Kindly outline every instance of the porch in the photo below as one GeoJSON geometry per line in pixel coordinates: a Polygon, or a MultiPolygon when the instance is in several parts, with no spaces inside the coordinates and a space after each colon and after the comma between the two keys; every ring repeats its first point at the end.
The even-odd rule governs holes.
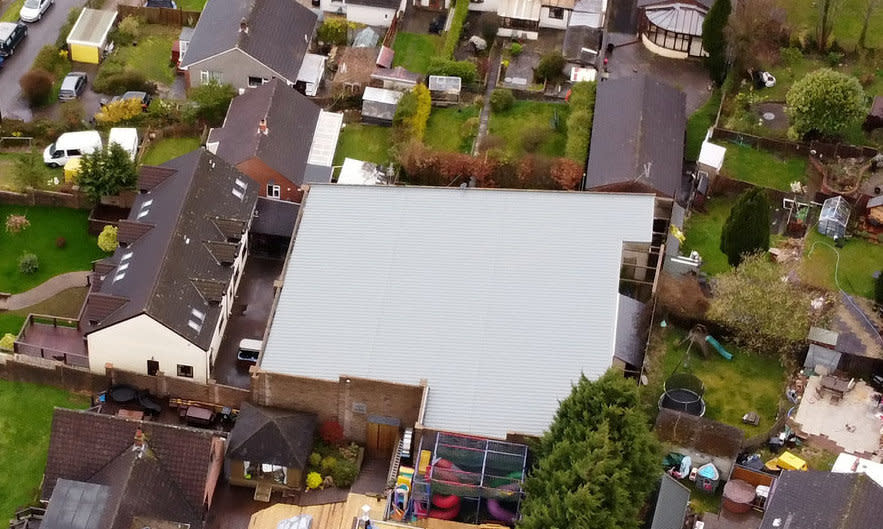
{"type": "Polygon", "coordinates": [[[85,339],[79,328],[79,320],[36,314],[29,314],[14,344],[14,352],[19,354],[62,362],[67,365],[74,367],[89,368],[89,363],[85,339]]]}

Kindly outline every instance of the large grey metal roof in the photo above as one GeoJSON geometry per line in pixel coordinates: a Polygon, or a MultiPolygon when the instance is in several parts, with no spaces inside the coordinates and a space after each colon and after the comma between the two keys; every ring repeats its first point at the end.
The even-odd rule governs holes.
{"type": "Polygon", "coordinates": [[[567,396],[581,372],[593,379],[610,367],[614,352],[623,241],[650,242],[655,198],[650,195],[375,186],[315,185],[307,193],[261,364],[266,371],[334,380],[343,374],[415,385],[426,378],[430,388],[424,424],[430,428],[501,437],[510,431],[539,435],[549,424],[561,399],[567,396]]]}
{"type": "Polygon", "coordinates": [[[664,473],[661,478],[659,491],[651,524],[649,529],[683,529],[690,498],[690,490],[672,477],[664,473]]]}

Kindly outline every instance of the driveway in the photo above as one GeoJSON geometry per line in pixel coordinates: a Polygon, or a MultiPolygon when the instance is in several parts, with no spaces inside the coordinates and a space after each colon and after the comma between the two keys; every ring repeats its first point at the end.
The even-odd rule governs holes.
{"type": "Polygon", "coordinates": [[[85,4],[85,0],[55,0],[55,4],[46,12],[41,20],[29,25],[27,37],[23,40],[15,51],[14,56],[8,59],[0,73],[0,110],[3,118],[19,119],[27,121],[32,120],[32,113],[20,93],[19,80],[30,68],[33,61],[41,48],[47,44],[54,44],[58,36],[59,31],[66,19],[69,10],[74,7],[79,7],[85,4]]]}

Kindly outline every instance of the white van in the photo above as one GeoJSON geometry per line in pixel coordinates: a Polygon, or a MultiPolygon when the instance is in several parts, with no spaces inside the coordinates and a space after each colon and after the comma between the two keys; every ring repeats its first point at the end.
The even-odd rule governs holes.
{"type": "Polygon", "coordinates": [[[133,128],[111,128],[108,137],[108,145],[115,143],[121,146],[129,154],[132,161],[135,161],[139,143],[137,129],[133,128]]]}
{"type": "Polygon", "coordinates": [[[246,339],[240,340],[237,357],[239,361],[250,363],[256,363],[260,354],[262,346],[262,340],[246,339]]]}
{"type": "Polygon", "coordinates": [[[71,132],[62,134],[57,140],[45,149],[43,155],[44,163],[50,167],[59,167],[64,166],[71,158],[78,158],[85,154],[89,154],[101,149],[103,144],[100,136],[97,131],[81,131],[77,132],[71,132]]]}

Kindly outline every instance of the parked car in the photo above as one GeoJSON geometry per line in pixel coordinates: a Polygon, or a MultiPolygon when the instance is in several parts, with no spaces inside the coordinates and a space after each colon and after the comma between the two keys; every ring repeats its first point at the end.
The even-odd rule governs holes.
{"type": "Polygon", "coordinates": [[[100,135],[97,130],[70,132],[62,134],[55,142],[46,147],[43,154],[44,163],[50,167],[59,167],[64,166],[71,158],[78,158],[85,154],[91,153],[101,149],[103,145],[100,135]]]}
{"type": "Polygon", "coordinates": [[[59,91],[58,99],[63,101],[76,100],[85,89],[88,79],[87,74],[83,72],[70,72],[64,78],[59,91]]]}
{"type": "Polygon", "coordinates": [[[34,22],[39,21],[50,6],[54,4],[54,0],[25,0],[24,4],[21,9],[19,15],[20,19],[25,22],[34,22]]]}
{"type": "Polygon", "coordinates": [[[136,159],[139,143],[137,129],[133,128],[111,128],[108,137],[108,145],[115,143],[121,146],[130,156],[133,162],[136,159]]]}
{"type": "Polygon", "coordinates": [[[8,57],[13,55],[16,48],[27,35],[28,31],[27,25],[21,22],[0,22],[0,57],[8,57]]]}
{"type": "Polygon", "coordinates": [[[151,101],[152,97],[147,92],[139,91],[129,91],[119,96],[114,96],[110,102],[113,103],[122,100],[137,99],[141,101],[143,111],[147,111],[151,101]]]}

